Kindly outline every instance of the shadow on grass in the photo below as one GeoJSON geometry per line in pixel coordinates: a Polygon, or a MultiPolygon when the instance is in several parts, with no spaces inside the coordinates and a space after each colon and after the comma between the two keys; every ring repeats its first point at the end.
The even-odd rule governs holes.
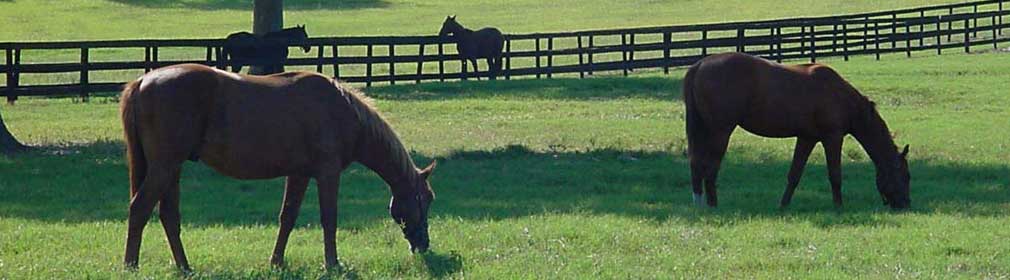
{"type": "MultiPolygon", "coordinates": [[[[110,1],[128,5],[149,8],[177,8],[207,10],[245,10],[252,11],[253,7],[253,1],[245,0],[185,0],[181,1],[175,0],[110,0],[110,1]]],[[[328,0],[287,0],[282,2],[285,10],[346,10],[376,8],[381,8],[388,7],[390,3],[384,0],[342,0],[338,1],[328,0]]]]}
{"type": "Polygon", "coordinates": [[[584,79],[572,78],[537,79],[525,79],[506,81],[473,81],[385,86],[363,89],[369,96],[380,99],[401,100],[485,99],[492,98],[556,99],[567,100],[597,100],[627,98],[644,98],[660,100],[680,100],[682,86],[680,77],[662,76],[658,77],[597,77],[584,79]]]}
{"type": "MultiPolygon", "coordinates": [[[[682,152],[644,152],[613,149],[598,149],[587,151],[533,151],[522,146],[509,146],[489,151],[457,151],[442,158],[432,181],[438,197],[432,207],[432,216],[456,219],[495,220],[551,213],[590,215],[615,215],[658,221],[676,219],[709,224],[728,224],[751,219],[780,219],[800,221],[826,227],[837,226],[887,225],[900,218],[901,213],[891,213],[881,202],[874,185],[874,170],[866,161],[848,162],[843,165],[845,208],[839,213],[833,210],[824,165],[812,162],[790,209],[783,211],[777,208],[790,162],[783,160],[763,160],[744,149],[731,149],[720,176],[720,209],[702,211],[694,208],[690,201],[688,164],[682,152]]],[[[74,223],[126,219],[128,188],[121,143],[105,142],[78,146],[44,147],[31,153],[0,160],[0,217],[74,223]]],[[[1006,166],[923,161],[915,161],[911,163],[913,179],[913,210],[906,213],[932,213],[968,216],[1009,216],[1010,174],[1006,166]]],[[[202,164],[187,162],[182,179],[182,211],[185,227],[226,225],[275,224],[282,195],[282,179],[245,181],[223,177],[202,164]]],[[[340,195],[340,227],[347,230],[389,222],[386,210],[389,194],[381,180],[370,171],[355,165],[344,173],[340,195]]],[[[299,220],[302,227],[319,221],[315,188],[310,188],[299,220]]],[[[452,267],[453,257],[437,256],[429,260],[433,275],[452,267]]],[[[416,158],[420,165],[432,159],[416,158]]]]}
{"type": "Polygon", "coordinates": [[[463,266],[462,259],[463,257],[457,252],[453,251],[446,254],[437,253],[432,251],[421,255],[424,263],[428,271],[429,276],[433,278],[441,278],[452,275],[461,270],[463,266]]]}

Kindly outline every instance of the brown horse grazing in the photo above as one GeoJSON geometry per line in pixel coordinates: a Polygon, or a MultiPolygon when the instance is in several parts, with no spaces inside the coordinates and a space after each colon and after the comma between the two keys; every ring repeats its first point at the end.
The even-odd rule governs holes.
{"type": "Polygon", "coordinates": [[[737,126],[757,135],[776,138],[797,137],[792,165],[788,175],[788,184],[781,201],[782,208],[788,206],[810,153],[817,142],[821,142],[824,148],[835,207],[842,206],[840,166],[843,136],[852,134],[874,162],[877,172],[876,184],[885,204],[897,209],[910,208],[909,189],[910,178],[906,158],[909,146],[899,153],[888,129],[872,102],[860,93],[831,68],[817,64],[786,66],[741,53],[729,53],[706,57],[690,67],[684,79],[683,91],[686,108],[686,125],[694,201],[701,207],[703,198],[711,208],[717,206],[716,179],[730,136],[737,126]]]}
{"type": "Polygon", "coordinates": [[[142,232],[156,204],[177,266],[187,272],[189,268],[180,238],[179,177],[183,161],[199,159],[222,174],[239,179],[261,179],[287,176],[280,218],[280,229],[270,263],[283,265],[285,248],[310,178],[315,178],[319,189],[320,221],[323,229],[325,260],[327,269],[338,265],[335,243],[338,189],[341,172],[352,162],[358,162],[376,172],[391,189],[390,215],[401,227],[412,251],[425,252],[429,247],[427,213],[434,195],[427,180],[433,169],[434,163],[421,170],[417,168],[392,129],[362,95],[322,75],[303,72],[290,72],[266,76],[239,75],[201,65],[183,64],[157,69],[128,84],[122,94],[121,107],[128,157],[131,196],[124,263],[129,267],[137,267],[142,232]]]}
{"type": "Polygon", "coordinates": [[[504,46],[504,37],[499,29],[491,27],[484,28],[475,31],[464,27],[455,20],[455,16],[447,16],[440,30],[439,35],[443,37],[450,36],[456,43],[457,49],[465,69],[467,59],[471,62],[473,66],[474,73],[478,73],[477,62],[477,58],[485,58],[488,65],[488,69],[489,79],[494,80],[500,72],[502,68],[502,50],[504,46]]]}

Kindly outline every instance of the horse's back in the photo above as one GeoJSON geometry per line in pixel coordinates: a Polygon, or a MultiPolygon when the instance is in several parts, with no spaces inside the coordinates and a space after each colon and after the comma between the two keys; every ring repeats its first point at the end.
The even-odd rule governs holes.
{"type": "Polygon", "coordinates": [[[736,53],[709,56],[694,66],[693,82],[693,104],[703,120],[715,127],[731,128],[738,125],[755,134],[771,137],[787,137],[809,134],[818,134],[823,127],[840,125],[846,117],[845,111],[849,93],[836,87],[844,82],[836,72],[827,66],[816,64],[786,66],[748,55],[736,53]]]}
{"type": "Polygon", "coordinates": [[[265,76],[255,76],[235,74],[200,65],[177,65],[156,70],[143,77],[140,94],[142,99],[149,99],[141,109],[147,111],[148,125],[140,130],[162,131],[144,138],[158,142],[157,146],[179,146],[167,150],[176,155],[171,159],[176,161],[197,155],[210,166],[226,175],[238,178],[267,178],[312,172],[311,167],[319,161],[346,153],[357,128],[355,112],[346,93],[338,89],[329,78],[314,73],[291,72],[265,76]]]}

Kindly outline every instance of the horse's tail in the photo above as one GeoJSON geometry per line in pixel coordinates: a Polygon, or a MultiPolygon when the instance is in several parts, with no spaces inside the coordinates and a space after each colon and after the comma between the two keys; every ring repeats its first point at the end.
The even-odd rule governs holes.
{"type": "Polygon", "coordinates": [[[142,79],[138,79],[127,84],[121,94],[120,109],[123,125],[128,167],[130,182],[130,200],[135,196],[146,176],[147,164],[137,126],[137,92],[141,86],[142,79]]]}
{"type": "Polygon", "coordinates": [[[688,156],[693,158],[698,145],[704,143],[705,127],[695,101],[695,77],[697,70],[700,66],[702,62],[697,62],[689,68],[683,80],[683,88],[682,92],[686,113],[686,129],[688,144],[688,156]]]}

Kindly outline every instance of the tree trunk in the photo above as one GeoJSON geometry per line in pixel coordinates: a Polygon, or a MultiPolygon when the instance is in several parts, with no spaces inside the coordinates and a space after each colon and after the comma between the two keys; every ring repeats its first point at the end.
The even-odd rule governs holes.
{"type": "MultiPolygon", "coordinates": [[[[283,9],[282,0],[254,0],[253,25],[253,32],[255,35],[262,36],[269,32],[281,30],[283,25],[283,9]]],[[[269,67],[255,66],[256,65],[250,67],[250,74],[254,74],[259,75],[266,74],[269,67]]]]}
{"type": "Polygon", "coordinates": [[[10,154],[21,151],[26,150],[28,147],[22,144],[10,133],[5,124],[3,120],[2,116],[0,116],[0,153],[5,154],[10,154]]]}

